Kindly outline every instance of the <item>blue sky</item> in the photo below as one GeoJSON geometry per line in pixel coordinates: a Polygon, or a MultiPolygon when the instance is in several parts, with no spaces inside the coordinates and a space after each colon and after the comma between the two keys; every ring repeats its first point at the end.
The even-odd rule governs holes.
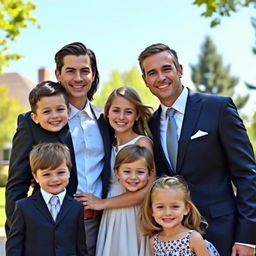
{"type": "MultiPolygon", "coordinates": [[[[96,52],[101,78],[101,84],[109,79],[111,71],[115,69],[122,71],[129,70],[133,65],[138,65],[137,58],[140,52],[147,46],[153,43],[160,42],[165,43],[178,52],[180,62],[184,68],[183,83],[192,88],[189,65],[197,63],[200,49],[206,35],[211,36],[217,48],[218,53],[223,56],[224,64],[231,66],[231,74],[240,78],[241,85],[246,81],[256,83],[256,56],[252,54],[252,47],[256,39],[255,34],[250,22],[252,16],[256,17],[256,9],[250,8],[242,9],[237,13],[228,18],[223,18],[221,25],[215,28],[209,28],[210,20],[200,16],[202,9],[192,5],[193,0],[182,0],[178,1],[170,0],[110,0],[106,1],[95,0],[91,1],[85,0],[36,0],[37,9],[33,12],[42,28],[37,29],[31,25],[28,29],[22,31],[21,35],[15,42],[10,45],[10,50],[24,55],[23,59],[17,62],[12,62],[10,67],[3,71],[8,72],[17,72],[37,82],[37,70],[42,67],[50,68],[52,79],[54,79],[54,62],[53,58],[56,51],[64,45],[74,41],[80,41],[96,52]]],[[[243,85],[240,90],[243,91],[243,85]]]]}

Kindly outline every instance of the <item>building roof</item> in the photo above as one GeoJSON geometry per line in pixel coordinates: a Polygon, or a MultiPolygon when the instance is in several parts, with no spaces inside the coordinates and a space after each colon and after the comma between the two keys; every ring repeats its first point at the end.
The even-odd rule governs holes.
{"type": "Polygon", "coordinates": [[[14,72],[10,73],[7,73],[0,75],[0,86],[5,85],[7,85],[9,89],[9,97],[12,98],[18,98],[20,101],[21,105],[28,108],[29,109],[30,107],[28,99],[29,93],[34,86],[36,85],[35,82],[34,82],[18,73],[14,72]]]}

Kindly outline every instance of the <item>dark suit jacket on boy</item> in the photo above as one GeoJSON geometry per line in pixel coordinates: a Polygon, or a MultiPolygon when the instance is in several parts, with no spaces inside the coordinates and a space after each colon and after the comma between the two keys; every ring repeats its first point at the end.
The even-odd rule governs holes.
{"type": "Polygon", "coordinates": [[[161,107],[155,112],[151,121],[150,126],[153,137],[155,159],[158,175],[173,175],[177,174],[183,176],[188,183],[191,193],[192,199],[202,214],[207,220],[209,225],[206,234],[206,238],[216,246],[222,256],[231,255],[231,248],[234,242],[252,244],[256,244],[256,166],[253,151],[244,126],[231,99],[229,98],[193,92],[189,90],[189,94],[187,102],[179,141],[176,174],[172,169],[164,154],[160,138],[160,121],[161,107]],[[231,180],[237,188],[237,196],[234,195],[232,187],[231,180]]]}
{"type": "MultiPolygon", "coordinates": [[[[33,146],[42,142],[60,142],[67,145],[69,148],[73,167],[70,174],[69,184],[67,187],[67,192],[71,197],[76,191],[78,183],[76,167],[73,144],[68,124],[58,132],[50,132],[45,130],[39,125],[34,123],[30,116],[31,111],[18,116],[18,121],[17,130],[14,136],[9,168],[9,174],[6,189],[6,207],[5,205],[7,219],[6,226],[6,230],[7,236],[9,231],[11,217],[13,213],[16,201],[23,198],[27,197],[27,193],[31,184],[32,175],[29,160],[29,154],[33,146]]],[[[102,197],[105,198],[107,194],[109,179],[111,173],[110,168],[111,142],[108,125],[102,113],[97,120],[98,126],[102,136],[105,153],[105,162],[102,173],[103,189],[102,197]]],[[[39,188],[36,183],[35,191],[39,188]]],[[[93,105],[91,110],[94,111],[93,105]]]]}
{"type": "Polygon", "coordinates": [[[12,220],[12,224],[7,242],[6,243],[6,256],[16,256],[20,255],[33,256],[87,256],[87,249],[86,249],[83,212],[83,205],[66,194],[63,201],[61,208],[55,222],[52,217],[39,189],[35,194],[27,198],[19,200],[16,205],[12,220]]]}

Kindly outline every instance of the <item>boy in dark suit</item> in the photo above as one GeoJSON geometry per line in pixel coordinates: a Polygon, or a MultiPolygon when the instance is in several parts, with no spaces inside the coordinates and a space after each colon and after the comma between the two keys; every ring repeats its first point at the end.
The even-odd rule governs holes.
{"type": "Polygon", "coordinates": [[[40,186],[40,190],[38,190],[31,196],[17,201],[14,213],[12,219],[12,223],[9,235],[6,244],[6,256],[24,255],[29,256],[52,256],[58,255],[65,256],[69,256],[73,255],[86,256],[87,252],[85,241],[85,236],[83,212],[83,205],[71,197],[66,192],[66,187],[68,184],[72,165],[68,148],[64,145],[60,143],[43,143],[34,146],[30,154],[30,163],[33,176],[36,181],[40,186]],[[57,204],[54,206],[51,205],[52,197],[57,198],[57,204]]]}

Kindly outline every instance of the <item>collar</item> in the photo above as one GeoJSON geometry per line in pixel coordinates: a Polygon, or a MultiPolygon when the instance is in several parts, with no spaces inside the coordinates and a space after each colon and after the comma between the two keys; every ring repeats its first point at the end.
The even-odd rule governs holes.
{"type": "Polygon", "coordinates": [[[91,105],[89,101],[88,99],[83,109],[81,110],[77,109],[76,107],[71,104],[69,104],[70,112],[69,116],[69,120],[70,120],[80,112],[84,112],[88,114],[87,115],[92,119],[94,118],[94,116],[92,112],[91,105]]]}
{"type": "MultiPolygon", "coordinates": [[[[48,204],[50,199],[50,198],[54,195],[46,191],[41,188],[40,189],[41,193],[46,203],[47,204],[48,204]]],[[[66,194],[66,188],[64,191],[56,195],[57,196],[58,196],[60,203],[60,205],[62,205],[64,198],[66,194]]]]}
{"type": "MultiPolygon", "coordinates": [[[[183,87],[183,89],[181,93],[172,106],[176,111],[184,115],[185,114],[185,110],[188,96],[188,89],[187,87],[183,87]]],[[[169,107],[165,106],[166,105],[161,104],[162,112],[162,116],[164,116],[166,120],[166,117],[166,112],[169,107]]]]}

